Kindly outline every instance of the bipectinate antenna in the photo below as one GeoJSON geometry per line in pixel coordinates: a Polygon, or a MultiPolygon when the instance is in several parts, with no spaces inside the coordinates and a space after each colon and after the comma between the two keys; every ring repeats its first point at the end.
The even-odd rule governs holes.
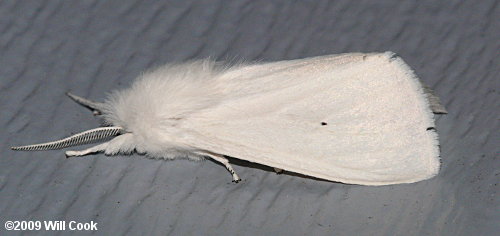
{"type": "Polygon", "coordinates": [[[11,147],[12,150],[32,151],[45,150],[51,150],[60,149],[71,146],[86,144],[91,143],[110,137],[118,135],[125,132],[122,127],[100,127],[102,128],[91,129],[71,136],[63,139],[51,142],[23,146],[11,147]]]}

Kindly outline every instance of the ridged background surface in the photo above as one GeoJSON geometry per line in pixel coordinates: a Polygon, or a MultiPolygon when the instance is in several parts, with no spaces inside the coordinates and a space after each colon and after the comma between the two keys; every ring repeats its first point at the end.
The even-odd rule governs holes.
{"type": "MultiPolygon", "coordinates": [[[[0,1],[0,224],[8,220],[75,220],[81,222],[98,221],[97,235],[494,235],[500,232],[499,163],[500,59],[500,7],[499,1],[278,1],[76,1],[49,0],[45,1],[0,1]],[[235,169],[244,180],[238,184],[231,183],[229,174],[223,167],[212,162],[166,161],[149,160],[137,155],[108,157],[101,154],[80,158],[66,159],[62,150],[41,152],[13,152],[10,146],[48,141],[98,126],[99,122],[85,109],[75,104],[63,94],[67,91],[96,100],[102,100],[108,91],[125,87],[144,70],[164,63],[210,57],[220,60],[233,59],[272,61],[346,52],[367,51],[396,51],[441,98],[450,114],[437,118],[437,129],[440,136],[442,167],[438,177],[420,183],[380,187],[369,187],[319,181],[287,174],[277,175],[267,168],[236,161],[235,169]]],[[[39,231],[26,234],[68,234],[76,232],[39,231]]],[[[16,235],[22,232],[5,231],[1,225],[0,235],[16,235]]]]}

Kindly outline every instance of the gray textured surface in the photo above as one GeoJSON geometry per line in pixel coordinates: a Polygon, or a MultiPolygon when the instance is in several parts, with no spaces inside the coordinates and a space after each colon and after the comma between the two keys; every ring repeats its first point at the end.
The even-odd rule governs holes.
{"type": "MultiPolygon", "coordinates": [[[[500,200],[498,194],[499,164],[499,99],[500,5],[498,1],[298,1],[206,1],[202,2],[78,1],[42,1],[0,1],[0,8],[0,161],[0,221],[2,225],[7,220],[70,220],[98,222],[99,235],[141,234],[150,235],[286,235],[493,235],[500,230],[500,200]],[[211,56],[218,59],[238,58],[270,61],[355,51],[370,52],[387,50],[396,51],[441,98],[450,114],[436,119],[442,152],[442,168],[438,177],[414,184],[379,187],[369,187],[319,181],[290,175],[277,175],[264,168],[251,168],[244,163],[234,166],[244,180],[241,184],[232,184],[224,168],[211,162],[157,161],[134,156],[107,157],[103,155],[66,159],[62,151],[32,152],[16,152],[9,150],[9,146],[51,140],[99,125],[90,113],[65,97],[66,90],[96,100],[104,98],[106,92],[126,85],[143,70],[164,63],[211,56]]],[[[6,233],[2,226],[0,234],[6,233]]]]}

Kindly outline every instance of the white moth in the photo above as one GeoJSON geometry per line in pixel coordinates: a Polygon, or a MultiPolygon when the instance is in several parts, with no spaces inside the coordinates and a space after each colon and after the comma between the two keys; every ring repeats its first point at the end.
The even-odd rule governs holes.
{"type": "Polygon", "coordinates": [[[68,93],[75,101],[93,110],[94,114],[102,116],[107,126],[83,132],[59,141],[11,148],[15,150],[41,150],[56,149],[95,141],[112,136],[118,136],[109,141],[81,151],[67,151],[66,156],[81,156],[102,151],[107,155],[136,152],[155,158],[171,159],[184,158],[198,160],[208,157],[223,164],[231,174],[234,182],[241,180],[225,157],[229,156],[321,179],[352,184],[371,185],[384,185],[416,182],[433,177],[438,173],[440,164],[438,138],[434,128],[434,113],[446,113],[436,97],[424,88],[412,71],[402,60],[390,52],[365,54],[353,53],[258,64],[246,64],[223,66],[208,60],[172,65],[167,65],[141,75],[130,88],[112,93],[104,103],[97,103],[68,93]]]}

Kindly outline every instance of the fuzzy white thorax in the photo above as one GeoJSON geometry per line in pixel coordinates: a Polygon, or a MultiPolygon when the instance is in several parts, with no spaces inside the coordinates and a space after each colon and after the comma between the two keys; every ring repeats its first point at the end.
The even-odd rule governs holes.
{"type": "Polygon", "coordinates": [[[146,72],[139,76],[128,89],[113,92],[106,101],[103,113],[106,122],[114,126],[120,126],[133,134],[133,139],[130,144],[140,153],[146,153],[152,157],[171,159],[179,157],[185,157],[199,159],[199,155],[189,155],[195,148],[178,141],[177,137],[185,135],[179,128],[186,118],[201,110],[206,109],[218,103],[222,96],[221,89],[216,80],[224,68],[216,65],[216,63],[208,60],[201,60],[188,63],[169,65],[146,72]]]}

